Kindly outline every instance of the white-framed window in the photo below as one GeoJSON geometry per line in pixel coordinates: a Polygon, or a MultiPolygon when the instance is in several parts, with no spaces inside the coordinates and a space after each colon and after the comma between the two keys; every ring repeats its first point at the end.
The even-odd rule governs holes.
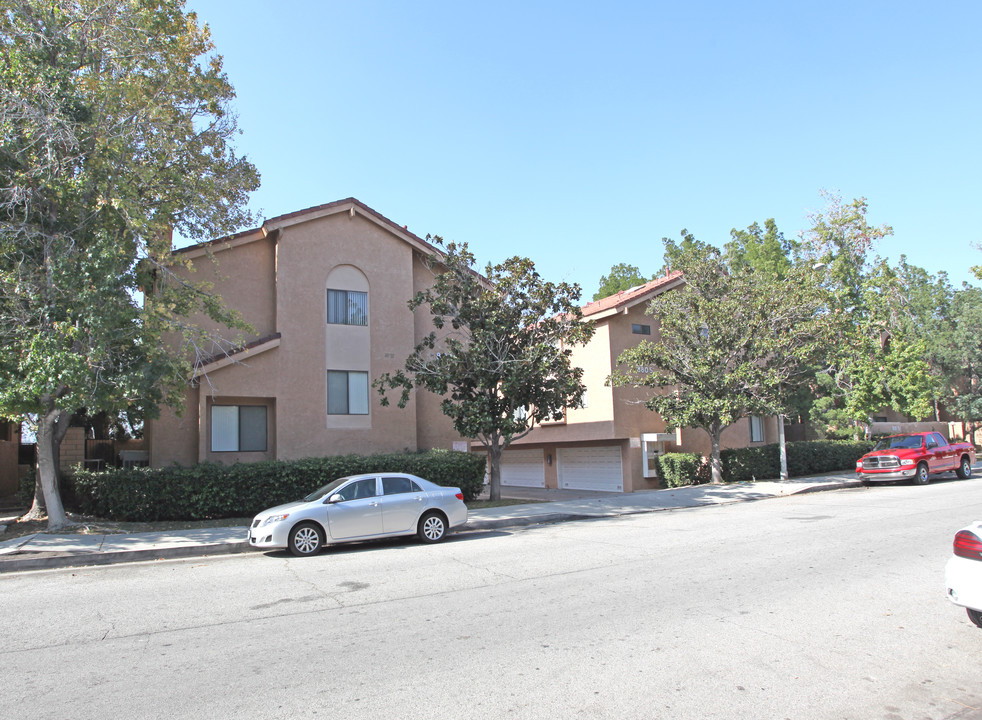
{"type": "Polygon", "coordinates": [[[750,442],[764,442],[764,427],[763,418],[759,416],[750,416],[750,442]]]}
{"type": "Polygon", "coordinates": [[[327,324],[334,324],[367,326],[368,300],[368,292],[363,292],[347,290],[327,289],[327,324]]]}
{"type": "Polygon", "coordinates": [[[365,372],[328,370],[327,375],[327,409],[329,415],[367,415],[369,411],[368,397],[369,385],[369,374],[365,372]]]}
{"type": "Polygon", "coordinates": [[[265,452],[267,448],[267,406],[214,405],[211,409],[211,452],[265,452]]]}

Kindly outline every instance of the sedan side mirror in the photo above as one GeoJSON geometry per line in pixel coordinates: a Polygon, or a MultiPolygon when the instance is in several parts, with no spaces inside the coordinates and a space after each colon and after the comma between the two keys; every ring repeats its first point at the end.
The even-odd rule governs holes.
{"type": "Polygon", "coordinates": [[[327,499],[326,503],[329,504],[337,503],[342,500],[342,496],[339,494],[333,494],[327,499]]]}

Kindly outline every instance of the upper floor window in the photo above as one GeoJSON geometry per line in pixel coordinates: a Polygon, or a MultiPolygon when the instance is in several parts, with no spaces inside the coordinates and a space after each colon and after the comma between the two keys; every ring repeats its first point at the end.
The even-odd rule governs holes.
{"type": "Polygon", "coordinates": [[[367,316],[368,294],[364,292],[345,290],[327,289],[327,324],[356,325],[367,326],[367,316]]]}
{"type": "Polygon", "coordinates": [[[214,405],[211,410],[211,452],[265,452],[267,448],[267,407],[261,406],[214,405]]]}
{"type": "Polygon", "coordinates": [[[632,334],[651,335],[651,326],[646,324],[632,324],[632,334]]]}

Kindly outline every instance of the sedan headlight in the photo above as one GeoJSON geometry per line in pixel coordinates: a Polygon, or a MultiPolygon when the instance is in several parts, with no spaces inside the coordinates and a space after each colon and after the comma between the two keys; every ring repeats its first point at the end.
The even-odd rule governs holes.
{"type": "Polygon", "coordinates": [[[901,459],[900,464],[902,466],[909,466],[914,464],[914,460],[912,459],[901,459]]]}
{"type": "Polygon", "coordinates": [[[289,517],[289,513],[285,514],[281,514],[268,517],[263,521],[262,526],[265,526],[274,523],[282,521],[289,517]]]}

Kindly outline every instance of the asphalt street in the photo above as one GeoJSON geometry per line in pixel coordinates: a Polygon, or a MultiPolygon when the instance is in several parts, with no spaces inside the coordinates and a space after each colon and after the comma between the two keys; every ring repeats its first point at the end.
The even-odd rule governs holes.
{"type": "Polygon", "coordinates": [[[982,480],[842,490],[744,503],[513,529],[465,532],[436,547],[396,541],[350,546],[300,560],[278,552],[20,573],[0,577],[5,617],[0,633],[3,708],[17,718],[296,718],[456,717],[478,718],[982,718],[978,657],[982,634],[943,594],[943,569],[955,530],[982,516],[982,480]]]}

